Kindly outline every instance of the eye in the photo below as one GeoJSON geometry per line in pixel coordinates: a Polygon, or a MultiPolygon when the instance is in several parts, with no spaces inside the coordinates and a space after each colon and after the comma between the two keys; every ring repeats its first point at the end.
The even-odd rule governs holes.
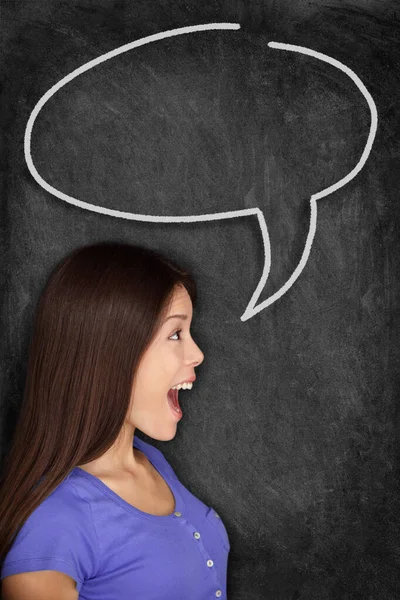
{"type": "MultiPolygon", "coordinates": [[[[175,335],[177,335],[181,333],[182,329],[177,330],[174,334],[171,334],[173,335],[169,337],[171,337],[175,335]]],[[[175,341],[180,341],[180,337],[179,340],[172,340],[175,341]]]]}

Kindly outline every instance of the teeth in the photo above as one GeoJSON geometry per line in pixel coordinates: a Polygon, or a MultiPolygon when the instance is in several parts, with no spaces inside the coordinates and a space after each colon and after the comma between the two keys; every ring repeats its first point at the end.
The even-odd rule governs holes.
{"type": "Polygon", "coordinates": [[[170,389],[178,389],[176,390],[185,389],[192,389],[193,385],[193,382],[184,382],[186,383],[179,384],[175,386],[174,386],[170,389]]]}

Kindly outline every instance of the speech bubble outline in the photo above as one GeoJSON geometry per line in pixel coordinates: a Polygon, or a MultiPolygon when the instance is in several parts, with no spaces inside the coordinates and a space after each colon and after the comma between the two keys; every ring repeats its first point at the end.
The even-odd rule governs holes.
{"type": "Polygon", "coordinates": [[[317,218],[317,200],[327,196],[345,185],[354,178],[363,167],[371,151],[377,129],[378,118],[376,105],[370,93],[355,72],[339,61],[325,54],[300,46],[277,42],[269,42],[267,47],[308,55],[338,68],[351,78],[367,101],[371,115],[370,131],[361,157],[355,167],[344,177],[337,182],[310,196],[310,225],[301,259],[290,277],[279,290],[258,305],[256,303],[267,281],[271,266],[271,248],[267,225],[262,210],[255,208],[193,216],[165,216],[143,215],[106,208],[79,200],[56,189],[43,179],[34,166],[31,154],[31,137],[33,125],[39,113],[48,100],[62,87],[86,71],[118,55],[140,46],[174,36],[210,30],[240,30],[240,23],[210,23],[178,28],[143,37],[108,52],[88,62],[71,72],[48,90],[39,100],[30,114],[25,131],[24,140],[24,155],[29,171],[38,184],[52,195],[71,204],[90,211],[126,219],[148,222],[196,222],[235,218],[251,215],[257,216],[262,236],[264,251],[264,266],[260,280],[244,312],[240,318],[243,322],[249,319],[274,302],[287,292],[300,275],[307,262],[316,230],[317,218]]]}

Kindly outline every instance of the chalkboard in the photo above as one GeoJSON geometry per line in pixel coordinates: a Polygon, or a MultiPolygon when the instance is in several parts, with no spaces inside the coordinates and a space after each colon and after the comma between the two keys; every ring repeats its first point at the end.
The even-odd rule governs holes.
{"type": "Polygon", "coordinates": [[[77,246],[107,240],[119,240],[155,248],[194,270],[200,295],[191,333],[205,355],[194,389],[182,396],[183,417],[174,439],[167,443],[141,436],[161,450],[189,491],[217,509],[226,526],[231,544],[227,583],[228,599],[393,599],[399,597],[399,359],[399,149],[400,5],[394,2],[266,3],[204,4],[193,2],[57,2],[43,0],[39,3],[2,3],[2,123],[3,139],[1,225],[1,339],[2,455],[6,453],[20,405],[34,308],[53,266],[77,246]]]}

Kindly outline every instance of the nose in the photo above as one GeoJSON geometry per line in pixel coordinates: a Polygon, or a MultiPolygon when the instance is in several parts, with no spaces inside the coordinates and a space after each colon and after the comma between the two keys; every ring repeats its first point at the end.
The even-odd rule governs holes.
{"type": "Polygon", "coordinates": [[[202,351],[201,351],[199,347],[195,342],[195,344],[197,351],[195,354],[195,359],[194,357],[195,362],[194,367],[198,366],[202,363],[204,359],[204,355],[202,351]]]}

